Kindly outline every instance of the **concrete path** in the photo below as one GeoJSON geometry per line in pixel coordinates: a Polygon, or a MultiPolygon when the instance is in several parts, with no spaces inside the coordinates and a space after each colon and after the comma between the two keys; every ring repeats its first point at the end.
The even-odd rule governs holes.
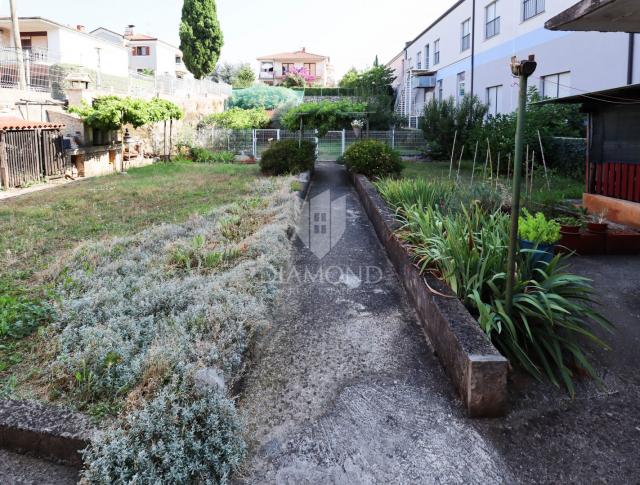
{"type": "Polygon", "coordinates": [[[4,450],[0,449],[0,483],[4,485],[68,485],[78,483],[78,470],[73,468],[55,464],[47,461],[41,460],[24,455],[17,454],[4,450]]]}
{"type": "Polygon", "coordinates": [[[332,233],[340,227],[340,198],[346,196],[346,231],[330,253],[320,259],[300,242],[296,241],[291,272],[285,275],[286,284],[273,329],[261,339],[254,367],[248,377],[240,406],[246,417],[252,453],[240,481],[245,483],[338,484],[401,483],[509,483],[513,480],[499,453],[476,430],[467,418],[436,358],[429,351],[420,327],[381,245],[342,168],[334,164],[320,163],[309,194],[312,199],[330,190],[336,209],[332,214],[332,233]]]}

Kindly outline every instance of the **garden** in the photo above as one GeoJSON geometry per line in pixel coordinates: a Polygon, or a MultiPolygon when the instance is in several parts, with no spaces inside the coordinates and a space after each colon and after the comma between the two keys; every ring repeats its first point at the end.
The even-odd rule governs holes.
{"type": "MultiPolygon", "coordinates": [[[[452,135],[448,149],[451,158],[445,162],[403,162],[399,154],[384,143],[368,140],[357,143],[347,149],[344,158],[347,169],[370,178],[400,224],[396,236],[405,245],[422,274],[434,276],[446,284],[464,305],[496,347],[513,365],[539,380],[546,379],[558,386],[563,386],[571,396],[575,395],[575,380],[586,375],[600,383],[600,377],[590,362],[588,349],[591,344],[608,350],[608,344],[600,337],[612,331],[612,326],[598,310],[597,300],[589,280],[568,271],[568,255],[562,255],[558,245],[569,224],[589,225],[589,229],[599,221],[578,210],[572,202],[582,195],[582,182],[542,163],[536,167],[529,156],[523,167],[522,204],[524,208],[520,219],[513,305],[509,311],[506,299],[509,231],[513,169],[507,157],[499,158],[486,148],[484,156],[463,161],[464,137],[458,137],[466,127],[467,144],[474,147],[490,133],[495,135],[491,121],[481,111],[476,126],[466,124],[473,116],[463,116],[459,131],[447,129],[452,135]]],[[[506,140],[501,153],[510,153],[506,140]]]]}
{"type": "MultiPolygon", "coordinates": [[[[0,208],[2,270],[0,309],[0,392],[5,399],[33,399],[66,406],[89,415],[101,432],[84,453],[84,478],[93,483],[186,481],[225,482],[241,462],[246,450],[242,425],[234,403],[235,390],[245,371],[255,335],[268,324],[268,309],[277,295],[278,286],[274,277],[287,260],[290,228],[300,188],[292,177],[264,177],[257,166],[226,163],[201,163],[180,159],[129,170],[126,176],[115,174],[25,196],[5,203],[0,208]]],[[[316,156],[313,150],[300,151],[297,144],[290,148],[292,166],[262,167],[268,173],[290,173],[309,168],[316,156]]]]}

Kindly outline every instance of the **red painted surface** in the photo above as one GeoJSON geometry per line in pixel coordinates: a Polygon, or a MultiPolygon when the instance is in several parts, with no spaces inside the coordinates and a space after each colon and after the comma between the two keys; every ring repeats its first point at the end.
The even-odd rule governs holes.
{"type": "Polygon", "coordinates": [[[606,162],[602,164],[597,164],[594,168],[596,172],[593,190],[594,194],[625,200],[636,202],[640,202],[640,164],[623,163],[613,162],[606,162]]]}

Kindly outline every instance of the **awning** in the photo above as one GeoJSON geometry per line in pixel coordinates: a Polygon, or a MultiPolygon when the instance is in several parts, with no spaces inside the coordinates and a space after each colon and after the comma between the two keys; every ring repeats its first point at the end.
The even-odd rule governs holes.
{"type": "Polygon", "coordinates": [[[550,30],[575,31],[627,32],[632,33],[640,32],[640,2],[636,0],[583,0],[547,21],[544,26],[550,30]]]}
{"type": "Polygon", "coordinates": [[[554,104],[603,103],[618,105],[640,104],[640,84],[623,86],[606,90],[582,93],[570,96],[554,99],[546,99],[533,104],[539,105],[546,104],[554,104]]]}

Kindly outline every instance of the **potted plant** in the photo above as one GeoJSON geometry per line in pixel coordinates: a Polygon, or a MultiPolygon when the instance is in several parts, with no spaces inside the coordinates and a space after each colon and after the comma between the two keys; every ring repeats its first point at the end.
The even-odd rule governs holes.
{"type": "Polygon", "coordinates": [[[583,224],[582,220],[576,217],[572,216],[563,216],[556,219],[556,221],[561,225],[560,232],[562,234],[578,234],[583,224]]]}
{"type": "Polygon", "coordinates": [[[553,220],[549,220],[540,211],[533,216],[524,208],[523,214],[519,219],[519,227],[520,249],[532,252],[531,260],[535,265],[541,262],[550,263],[554,257],[556,244],[560,239],[560,224],[553,220]]]}
{"type": "Polygon", "coordinates": [[[602,234],[606,233],[608,229],[608,225],[606,217],[607,215],[607,210],[605,209],[597,214],[592,216],[591,220],[588,222],[587,226],[589,232],[597,234],[602,234]]]}
{"type": "Polygon", "coordinates": [[[365,125],[365,121],[358,119],[352,121],[351,125],[355,135],[358,138],[360,138],[362,134],[362,130],[365,125]]]}

